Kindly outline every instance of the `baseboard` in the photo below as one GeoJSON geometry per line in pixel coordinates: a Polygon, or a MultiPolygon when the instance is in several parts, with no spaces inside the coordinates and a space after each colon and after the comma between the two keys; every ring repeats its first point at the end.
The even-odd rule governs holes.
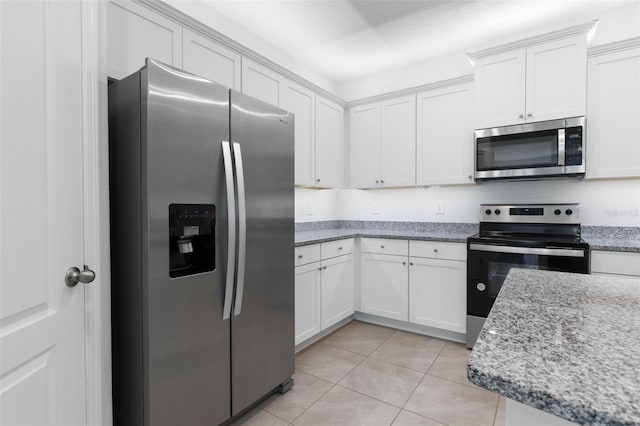
{"type": "Polygon", "coordinates": [[[435,328],[387,318],[360,312],[355,312],[352,319],[361,321],[384,326],[410,332],[462,343],[466,343],[466,334],[435,328]]]}

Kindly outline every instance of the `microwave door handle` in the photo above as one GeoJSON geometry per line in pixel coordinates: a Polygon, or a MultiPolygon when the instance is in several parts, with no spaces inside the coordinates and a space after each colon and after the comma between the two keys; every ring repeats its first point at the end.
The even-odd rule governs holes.
{"type": "Polygon", "coordinates": [[[547,256],[574,257],[584,257],[586,252],[582,249],[573,249],[551,248],[540,248],[524,247],[504,246],[485,244],[469,244],[469,250],[479,251],[501,253],[526,254],[531,254],[547,256]]]}
{"type": "Polygon", "coordinates": [[[227,202],[228,242],[226,281],[223,311],[223,321],[230,318],[233,294],[234,274],[235,270],[236,242],[236,237],[235,233],[236,229],[235,195],[232,158],[230,145],[228,141],[222,141],[223,162],[225,175],[227,202]]]}
{"type": "Polygon", "coordinates": [[[562,129],[558,129],[558,160],[557,162],[558,166],[564,166],[565,164],[565,130],[564,128],[562,129]]]}

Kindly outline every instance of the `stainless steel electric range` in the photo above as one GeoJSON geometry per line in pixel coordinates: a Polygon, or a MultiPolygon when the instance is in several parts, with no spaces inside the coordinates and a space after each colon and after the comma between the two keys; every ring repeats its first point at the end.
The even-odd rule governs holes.
{"type": "Polygon", "coordinates": [[[581,239],[580,204],[498,205],[481,205],[479,233],[467,239],[467,347],[472,348],[508,273],[511,268],[522,268],[559,271],[590,274],[590,256],[589,245],[581,239]]]}

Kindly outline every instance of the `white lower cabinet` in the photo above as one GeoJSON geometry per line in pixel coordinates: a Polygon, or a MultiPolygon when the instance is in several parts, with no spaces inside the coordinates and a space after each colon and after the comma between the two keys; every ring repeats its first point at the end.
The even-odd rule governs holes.
{"type": "Polygon", "coordinates": [[[361,312],[397,320],[408,321],[408,272],[407,257],[393,255],[369,253],[362,253],[361,282],[361,312]]]}
{"type": "Polygon", "coordinates": [[[460,333],[466,333],[466,262],[454,260],[443,260],[427,258],[409,257],[409,321],[417,324],[460,333]]]}
{"type": "Polygon", "coordinates": [[[354,261],[353,253],[348,255],[341,256],[320,262],[322,266],[321,277],[321,329],[323,330],[354,314],[355,302],[354,261]]]}
{"type": "Polygon", "coordinates": [[[320,328],[320,261],[295,268],[295,343],[296,345],[306,340],[321,331],[320,328]]]}
{"type": "Polygon", "coordinates": [[[594,274],[621,275],[627,276],[640,277],[640,253],[630,252],[616,252],[595,250],[591,252],[591,273],[594,274]]]}
{"type": "Polygon", "coordinates": [[[296,264],[301,266],[295,266],[295,345],[298,345],[319,333],[353,314],[355,307],[355,275],[353,250],[354,244],[353,238],[319,244],[297,247],[295,251],[296,264]]]}

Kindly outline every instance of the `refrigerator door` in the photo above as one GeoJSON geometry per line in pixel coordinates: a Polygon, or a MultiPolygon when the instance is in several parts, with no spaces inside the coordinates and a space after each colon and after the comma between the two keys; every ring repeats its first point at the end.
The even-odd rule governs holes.
{"type": "Polygon", "coordinates": [[[143,206],[143,241],[147,242],[143,252],[148,264],[143,273],[143,320],[145,332],[143,348],[145,397],[145,425],[218,424],[230,417],[230,319],[223,320],[227,257],[227,197],[222,142],[229,139],[229,92],[227,88],[147,59],[147,66],[142,72],[142,146],[143,206]],[[175,257],[171,257],[171,267],[183,275],[170,277],[170,255],[195,257],[203,246],[196,243],[203,230],[197,225],[204,206],[212,206],[214,211],[213,268],[204,267],[190,272],[175,268],[175,257]],[[170,205],[172,209],[172,236],[177,226],[180,235],[179,253],[175,241],[170,245],[170,205]]]}
{"type": "Polygon", "coordinates": [[[234,311],[232,319],[232,416],[237,414],[290,378],[294,371],[294,122],[292,114],[231,90],[231,135],[234,145],[238,190],[239,205],[239,222],[238,263],[245,271],[238,271],[234,311]],[[246,220],[246,233],[242,232],[242,220],[246,220]]]}

